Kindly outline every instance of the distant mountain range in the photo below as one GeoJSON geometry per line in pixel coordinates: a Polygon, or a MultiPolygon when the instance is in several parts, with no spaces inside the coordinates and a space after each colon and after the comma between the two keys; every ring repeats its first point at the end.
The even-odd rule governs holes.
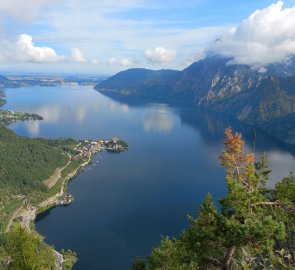
{"type": "Polygon", "coordinates": [[[177,103],[189,104],[232,116],[237,119],[257,127],[269,134],[287,143],[295,144],[295,58],[291,59],[288,63],[274,64],[261,68],[254,68],[244,65],[228,65],[229,59],[217,57],[208,57],[205,59],[194,63],[182,71],[168,70],[164,70],[154,71],[146,69],[130,69],[119,73],[102,82],[95,86],[96,90],[106,93],[118,94],[136,98],[142,98],[155,101],[163,101],[177,103]]]}
{"type": "Polygon", "coordinates": [[[5,88],[14,88],[30,86],[45,86],[47,87],[52,86],[75,85],[91,85],[93,86],[100,82],[106,78],[105,76],[89,75],[85,74],[67,75],[63,74],[57,75],[43,75],[41,74],[29,75],[16,75],[0,76],[0,102],[0,107],[5,104],[4,96],[4,92],[1,90],[5,88]]]}
{"type": "Polygon", "coordinates": [[[100,82],[106,78],[105,76],[91,75],[80,75],[75,75],[16,75],[0,76],[0,88],[11,88],[29,86],[52,86],[73,85],[95,85],[100,82]]]}

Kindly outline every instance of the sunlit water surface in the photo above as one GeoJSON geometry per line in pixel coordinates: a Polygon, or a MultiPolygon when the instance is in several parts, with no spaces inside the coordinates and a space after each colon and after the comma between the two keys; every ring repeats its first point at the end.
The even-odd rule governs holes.
{"type": "MultiPolygon", "coordinates": [[[[242,132],[247,141],[247,149],[252,149],[253,139],[253,129],[242,125],[230,119],[203,112],[198,112],[192,108],[172,107],[166,104],[157,104],[116,99],[111,99],[88,87],[30,87],[6,90],[7,102],[3,109],[8,109],[39,114],[44,117],[44,121],[33,121],[18,123],[9,126],[18,134],[30,137],[44,137],[48,138],[67,137],[78,139],[94,139],[118,136],[129,143],[129,151],[118,154],[104,153],[96,155],[93,162],[69,184],[69,192],[73,194],[75,199],[74,203],[67,207],[58,207],[39,215],[35,228],[46,238],[47,243],[53,244],[56,249],[71,249],[78,253],[79,260],[74,269],[115,269],[129,269],[132,261],[135,257],[148,255],[152,247],[159,243],[161,235],[177,236],[187,224],[187,215],[194,215],[200,204],[209,191],[216,199],[224,195],[226,191],[223,169],[219,165],[218,156],[221,154],[224,128],[231,125],[233,129],[242,132]]],[[[294,153],[290,148],[273,140],[257,131],[256,148],[257,157],[266,151],[272,171],[271,185],[294,168],[294,153]]]]}

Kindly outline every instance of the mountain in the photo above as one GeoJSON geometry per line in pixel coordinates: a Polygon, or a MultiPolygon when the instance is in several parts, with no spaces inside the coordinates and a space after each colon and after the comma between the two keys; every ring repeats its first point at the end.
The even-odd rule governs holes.
{"type": "Polygon", "coordinates": [[[129,96],[139,97],[139,96],[146,99],[150,97],[154,100],[159,100],[163,99],[166,100],[170,99],[171,101],[178,96],[171,96],[167,87],[169,81],[177,75],[181,71],[171,70],[158,70],[156,71],[147,69],[139,68],[134,68],[124,71],[120,72],[95,86],[95,89],[101,92],[108,92],[108,94],[117,94],[129,96]]]}
{"type": "Polygon", "coordinates": [[[196,106],[204,108],[229,115],[246,123],[251,124],[259,128],[273,136],[288,143],[295,144],[295,63],[294,59],[288,63],[284,64],[271,65],[262,70],[254,69],[248,66],[242,65],[228,65],[228,59],[216,58],[208,58],[193,64],[182,72],[170,82],[172,91],[184,92],[191,93],[196,106]]]}
{"type": "Polygon", "coordinates": [[[131,98],[146,97],[155,101],[160,97],[167,102],[176,101],[193,105],[202,108],[229,115],[239,120],[255,126],[275,137],[285,142],[295,144],[295,57],[286,63],[274,64],[261,68],[255,68],[245,65],[232,65],[228,64],[230,59],[218,57],[208,57],[200,61],[194,63],[182,71],[174,71],[166,70],[154,71],[142,69],[132,69],[121,72],[96,86],[95,89],[105,93],[116,92],[116,94],[120,94],[130,95],[131,98]]]}

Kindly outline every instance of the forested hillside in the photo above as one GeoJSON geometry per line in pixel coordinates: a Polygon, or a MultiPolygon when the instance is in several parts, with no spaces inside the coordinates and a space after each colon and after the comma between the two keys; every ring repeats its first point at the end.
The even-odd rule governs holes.
{"type": "Polygon", "coordinates": [[[4,105],[5,103],[4,96],[5,96],[4,92],[0,90],[0,107],[4,105]]]}
{"type": "Polygon", "coordinates": [[[52,175],[57,167],[63,167],[70,158],[64,152],[65,148],[76,143],[70,139],[66,140],[60,139],[56,140],[36,139],[27,138],[18,136],[0,124],[0,212],[0,231],[3,230],[8,218],[14,210],[23,204],[23,200],[37,200],[47,196],[48,189],[41,181],[52,175]]]}

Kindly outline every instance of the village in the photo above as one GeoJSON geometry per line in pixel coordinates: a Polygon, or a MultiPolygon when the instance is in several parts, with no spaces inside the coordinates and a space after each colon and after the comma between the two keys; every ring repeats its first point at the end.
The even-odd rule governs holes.
{"type": "Polygon", "coordinates": [[[117,137],[114,137],[110,140],[86,140],[80,141],[74,149],[75,153],[73,156],[73,159],[87,158],[91,158],[90,157],[98,152],[102,152],[104,149],[111,152],[120,152],[128,150],[128,144],[117,137]]]}
{"type": "MultiPolygon", "coordinates": [[[[74,149],[73,147],[74,154],[72,154],[72,159],[74,160],[83,159],[87,159],[86,164],[85,162],[86,165],[91,158],[91,157],[97,153],[106,150],[110,152],[120,152],[128,150],[128,144],[117,137],[114,137],[110,140],[83,140],[78,143],[74,149]]],[[[57,205],[64,206],[66,206],[72,203],[74,199],[72,195],[68,193],[62,194],[58,199],[57,205]]]]}

